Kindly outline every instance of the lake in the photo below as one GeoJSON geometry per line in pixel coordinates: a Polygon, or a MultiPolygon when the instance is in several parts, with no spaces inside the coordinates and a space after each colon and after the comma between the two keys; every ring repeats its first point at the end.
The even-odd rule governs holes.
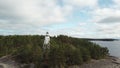
{"type": "Polygon", "coordinates": [[[120,41],[91,41],[98,44],[103,47],[107,47],[109,50],[109,52],[111,56],[115,56],[120,58],[120,41]]]}

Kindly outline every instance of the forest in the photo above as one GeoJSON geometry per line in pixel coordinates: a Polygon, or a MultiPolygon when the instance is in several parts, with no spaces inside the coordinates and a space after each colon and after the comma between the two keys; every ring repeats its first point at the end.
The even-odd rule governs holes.
{"type": "Polygon", "coordinates": [[[72,65],[80,65],[84,63],[88,62],[92,59],[96,59],[97,60],[107,57],[109,55],[109,51],[106,47],[102,47],[97,44],[96,44],[84,39],[76,38],[63,35],[55,36],[51,37],[50,46],[50,50],[48,50],[46,59],[44,56],[44,53],[42,48],[44,39],[44,36],[42,35],[16,35],[2,36],[1,34],[0,39],[0,57],[4,56],[9,55],[13,56],[13,59],[22,64],[23,63],[30,64],[28,63],[33,63],[35,64],[35,68],[44,68],[44,66],[48,66],[48,68],[67,68],[72,65]]]}

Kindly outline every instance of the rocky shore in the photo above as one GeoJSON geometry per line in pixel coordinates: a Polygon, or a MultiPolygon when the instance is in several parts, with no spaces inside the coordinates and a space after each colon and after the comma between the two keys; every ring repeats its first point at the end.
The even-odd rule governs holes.
{"type": "Polygon", "coordinates": [[[120,59],[116,57],[110,56],[105,59],[97,60],[91,60],[91,61],[80,66],[72,66],[69,68],[120,68],[120,59]]]}
{"type": "Polygon", "coordinates": [[[20,68],[18,63],[13,60],[10,59],[9,56],[2,56],[4,57],[0,58],[0,68],[20,68]]]}
{"type": "MultiPolygon", "coordinates": [[[[91,60],[90,62],[83,64],[79,66],[76,65],[68,67],[71,68],[120,68],[120,59],[116,57],[110,56],[105,59],[97,60],[91,60]]],[[[19,64],[18,65],[15,61],[11,60],[7,60],[9,59],[7,58],[2,59],[4,58],[0,59],[0,68],[21,68],[19,64]]],[[[24,68],[24,67],[23,66],[23,68],[24,68]]],[[[31,67],[30,66],[30,68],[31,68],[31,67]]],[[[32,68],[33,68],[33,67],[32,66],[32,68]]]]}

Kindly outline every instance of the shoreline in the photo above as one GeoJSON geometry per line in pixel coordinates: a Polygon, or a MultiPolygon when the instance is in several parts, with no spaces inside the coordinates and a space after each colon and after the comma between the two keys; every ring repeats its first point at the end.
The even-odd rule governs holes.
{"type": "Polygon", "coordinates": [[[120,68],[120,59],[118,57],[112,56],[108,56],[107,58],[98,60],[94,60],[94,59],[87,63],[85,63],[79,66],[76,65],[68,67],[71,68],[120,68]]]}

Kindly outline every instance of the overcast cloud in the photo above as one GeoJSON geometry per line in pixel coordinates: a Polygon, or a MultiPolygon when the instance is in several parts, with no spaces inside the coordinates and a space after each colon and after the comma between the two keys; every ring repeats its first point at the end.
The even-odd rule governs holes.
{"type": "Polygon", "coordinates": [[[120,23],[120,17],[109,17],[105,18],[99,21],[98,23],[120,23]]]}
{"type": "Polygon", "coordinates": [[[25,34],[37,34],[42,35],[40,34],[45,34],[46,31],[49,31],[51,35],[56,35],[63,34],[71,36],[80,37],[105,38],[103,37],[110,38],[108,37],[116,38],[120,37],[120,26],[120,4],[119,6],[120,0],[97,0],[0,0],[0,34],[3,35],[25,34]],[[100,34],[99,35],[99,36],[96,35],[100,34]],[[107,2],[104,2],[105,1],[107,2]]]}

